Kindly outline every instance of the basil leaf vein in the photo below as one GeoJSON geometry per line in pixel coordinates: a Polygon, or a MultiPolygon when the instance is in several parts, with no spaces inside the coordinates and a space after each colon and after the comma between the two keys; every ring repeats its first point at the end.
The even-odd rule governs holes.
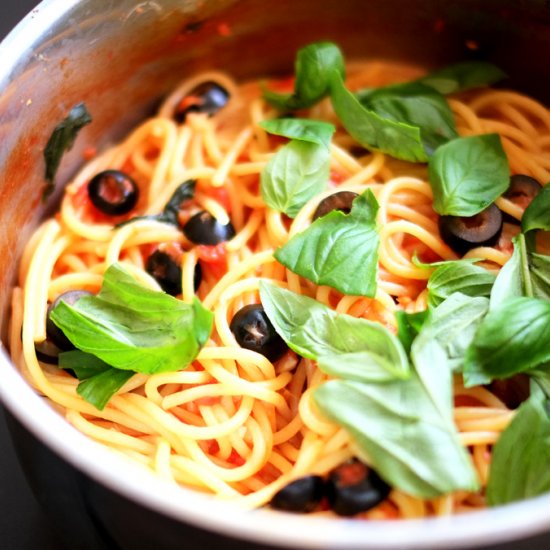
{"type": "Polygon", "coordinates": [[[376,221],[378,203],[371,191],[367,190],[364,194],[354,200],[351,212],[347,215],[335,210],[313,222],[306,230],[298,234],[275,252],[275,258],[294,272],[320,285],[328,285],[348,295],[359,295],[372,297],[376,294],[377,282],[379,237],[376,221]]]}

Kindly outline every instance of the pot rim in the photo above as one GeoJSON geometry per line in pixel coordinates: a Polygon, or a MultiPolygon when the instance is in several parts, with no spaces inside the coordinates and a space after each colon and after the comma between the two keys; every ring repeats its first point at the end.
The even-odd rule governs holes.
{"type": "MultiPolygon", "coordinates": [[[[9,411],[35,436],[65,460],[105,486],[136,502],[171,518],[231,537],[247,539],[254,542],[288,547],[331,548],[429,549],[450,548],[471,548],[535,535],[550,529],[550,494],[519,503],[452,517],[400,521],[397,529],[392,521],[362,521],[298,516],[265,509],[250,511],[193,490],[180,487],[157,477],[143,467],[89,439],[78,431],[36,393],[15,369],[3,349],[0,353],[0,398],[9,411]]],[[[32,48],[35,37],[43,36],[76,6],[81,0],[45,0],[22,20],[0,45],[0,86],[4,87],[10,76],[25,59],[25,52],[32,48]]]]}

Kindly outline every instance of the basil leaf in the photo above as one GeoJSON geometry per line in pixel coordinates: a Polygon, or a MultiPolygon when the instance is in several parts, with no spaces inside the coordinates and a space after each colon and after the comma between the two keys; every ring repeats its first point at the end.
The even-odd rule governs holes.
{"type": "Polygon", "coordinates": [[[278,151],[263,170],[260,178],[261,194],[264,201],[269,207],[284,213],[290,217],[294,218],[307,201],[324,189],[329,179],[330,159],[329,150],[324,146],[304,141],[293,140],[278,151]]]}
{"type": "Polygon", "coordinates": [[[466,385],[473,385],[481,380],[489,381],[495,378],[507,378],[515,374],[527,371],[550,361],[550,301],[526,297],[514,297],[507,300],[490,311],[477,330],[474,340],[467,351],[464,368],[464,373],[466,385]]]}
{"type": "Polygon", "coordinates": [[[507,76],[503,71],[491,63],[480,61],[472,61],[455,64],[431,73],[417,81],[436,90],[443,95],[455,93],[482,86],[489,85],[501,80],[507,76]]]}
{"type": "Polygon", "coordinates": [[[434,194],[434,208],[440,215],[472,216],[478,213],[488,206],[506,190],[509,184],[509,171],[508,162],[498,134],[487,134],[483,135],[458,138],[438,148],[429,163],[429,178],[434,194]]]}
{"type": "Polygon", "coordinates": [[[74,106],[70,111],[67,117],[55,127],[47,143],[43,153],[46,165],[45,170],[45,177],[47,184],[43,192],[42,199],[45,200],[53,191],[55,187],[55,176],[59,167],[63,154],[67,151],[71,149],[78,134],[81,128],[93,121],[83,102],[74,106]]]}
{"type": "Polygon", "coordinates": [[[332,380],[315,389],[313,396],[320,411],[330,419],[346,429],[358,445],[368,456],[375,470],[391,485],[412,495],[422,498],[430,498],[460,489],[473,490],[477,488],[477,480],[466,451],[461,445],[449,416],[451,409],[442,417],[439,407],[431,400],[450,380],[450,375],[433,364],[429,390],[414,372],[410,379],[378,384],[368,384],[345,380],[332,380]]]}
{"type": "Polygon", "coordinates": [[[495,281],[496,276],[485,269],[470,262],[458,261],[448,261],[437,267],[430,277],[427,286],[429,292],[428,297],[428,304],[431,308],[437,306],[455,292],[459,292],[468,296],[489,296],[493,285],[495,281]]]}
{"type": "Polygon", "coordinates": [[[526,232],[539,229],[550,231],[550,185],[546,185],[536,197],[531,202],[524,211],[521,223],[523,232],[526,232]]]}
{"type": "Polygon", "coordinates": [[[260,126],[270,133],[276,135],[322,145],[328,148],[335,129],[334,125],[325,122],[308,119],[290,118],[280,118],[267,120],[260,122],[260,126]]]}
{"type": "Polygon", "coordinates": [[[92,404],[99,410],[103,410],[113,395],[122,388],[122,386],[135,374],[130,371],[121,370],[114,368],[109,369],[84,380],[78,385],[77,392],[84,400],[92,404]]]}
{"type": "Polygon", "coordinates": [[[317,42],[300,49],[297,54],[295,65],[295,88],[293,94],[279,94],[265,89],[263,95],[265,100],[275,107],[281,110],[296,110],[310,107],[328,95],[330,88],[330,75],[332,71],[336,71],[344,77],[345,73],[344,59],[340,50],[335,44],[328,42],[317,42]]]}
{"type": "Polygon", "coordinates": [[[94,355],[78,350],[70,350],[72,351],[62,352],[59,356],[59,364],[60,368],[72,370],[81,382],[77,388],[77,393],[99,410],[103,410],[110,399],[134,374],[133,372],[120,370],[112,367],[94,355]]]}
{"type": "Polygon", "coordinates": [[[445,98],[435,90],[418,82],[411,82],[376,89],[358,96],[362,105],[369,110],[386,119],[419,127],[424,148],[429,156],[441,145],[454,138],[458,137],[452,112],[445,98]]]}
{"type": "Polygon", "coordinates": [[[182,203],[193,198],[195,193],[196,180],[188,180],[179,185],[165,206],[162,212],[158,214],[139,216],[124,221],[114,226],[118,228],[133,222],[146,219],[151,220],[155,220],[173,225],[179,228],[178,217],[182,203]]]}
{"type": "Polygon", "coordinates": [[[292,271],[319,285],[328,285],[348,295],[359,295],[372,297],[376,294],[377,282],[379,236],[376,223],[378,204],[371,191],[367,190],[364,194],[354,200],[351,212],[347,215],[339,211],[335,210],[313,222],[306,230],[298,234],[275,252],[275,258],[292,271]]]}
{"type": "Polygon", "coordinates": [[[293,293],[262,281],[260,285],[260,295],[262,304],[268,317],[278,334],[284,339],[288,346],[301,356],[317,360],[325,372],[338,376],[351,376],[346,360],[352,360],[358,367],[361,359],[368,361],[363,372],[359,371],[352,378],[363,380],[379,380],[388,378],[388,371],[392,377],[405,377],[409,370],[407,357],[398,339],[381,324],[343,314],[338,314],[330,308],[311,298],[293,293]],[[380,373],[374,372],[380,366],[380,373]],[[346,359],[342,359],[343,354],[347,355],[346,359]]]}
{"type": "Polygon", "coordinates": [[[381,151],[397,158],[414,162],[424,162],[428,160],[422,141],[420,129],[415,126],[387,119],[365,108],[354,95],[345,87],[342,77],[334,71],[331,80],[331,99],[334,110],[345,128],[354,139],[367,148],[381,151]]]}
{"type": "Polygon", "coordinates": [[[512,256],[501,269],[497,277],[491,293],[491,308],[495,307],[510,297],[520,296],[535,297],[550,300],[550,257],[529,251],[525,235],[520,234],[512,239],[514,248],[512,256]]]}
{"type": "Polygon", "coordinates": [[[543,391],[533,391],[532,396],[520,406],[510,425],[503,432],[493,448],[490,473],[486,493],[488,504],[492,506],[496,506],[530,498],[550,491],[550,438],[549,402],[544,396],[543,391]]]}
{"type": "Polygon", "coordinates": [[[489,306],[489,300],[485,297],[471,297],[457,292],[452,294],[432,311],[430,318],[423,326],[418,338],[412,347],[419,346],[418,341],[436,341],[444,349],[448,362],[448,367],[453,370],[461,368],[463,364],[465,354],[474,338],[477,330],[488,312],[489,306]]]}
{"type": "Polygon", "coordinates": [[[420,312],[410,313],[400,310],[396,312],[396,317],[398,330],[397,335],[407,353],[410,352],[413,341],[429,318],[430,313],[428,309],[420,312]]]}
{"type": "Polygon", "coordinates": [[[62,301],[51,312],[51,318],[77,348],[94,355],[116,368],[149,374],[183,369],[193,360],[210,335],[212,324],[212,314],[203,308],[197,299],[191,306],[169,295],[148,289],[136,282],[121,266],[114,264],[105,273],[102,288],[96,296],[85,296],[71,307],[62,301]]]}

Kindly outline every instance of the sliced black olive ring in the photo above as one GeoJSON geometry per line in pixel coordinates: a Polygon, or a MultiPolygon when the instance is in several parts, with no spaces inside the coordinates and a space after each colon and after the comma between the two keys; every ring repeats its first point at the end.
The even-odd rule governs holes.
{"type": "Polygon", "coordinates": [[[90,200],[95,207],[104,214],[115,216],[129,213],[136,206],[139,196],[139,189],[137,185],[130,176],[118,170],[106,170],[95,175],[90,181],[87,188],[90,200]]]}
{"type": "Polygon", "coordinates": [[[257,352],[263,355],[273,362],[280,358],[288,349],[287,345],[281,337],[275,330],[261,304],[252,304],[241,308],[234,316],[230,324],[230,329],[241,347],[257,352]]]}
{"type": "Polygon", "coordinates": [[[338,210],[348,214],[351,210],[353,202],[358,195],[357,193],[349,191],[340,191],[326,197],[322,200],[320,202],[313,215],[313,220],[326,215],[334,210],[338,210]]]}
{"type": "Polygon", "coordinates": [[[206,81],[193,88],[188,94],[179,101],[174,111],[174,119],[179,123],[185,122],[186,118],[189,113],[204,113],[211,117],[226,105],[229,99],[229,94],[227,90],[215,82],[211,81],[206,81]]]}
{"type": "MultiPolygon", "coordinates": [[[[149,256],[146,263],[146,270],[159,284],[162,289],[169,295],[176,296],[182,293],[182,269],[178,262],[167,252],[158,249],[149,256]]],[[[202,271],[200,264],[196,263],[194,273],[194,290],[196,291],[200,285],[202,278],[202,271]]]]}
{"type": "Polygon", "coordinates": [[[439,220],[439,226],[441,237],[446,244],[456,252],[462,255],[474,248],[481,246],[492,246],[496,244],[501,234],[503,221],[502,213],[495,204],[491,204],[488,208],[471,217],[449,216],[441,216],[439,220]]]}
{"type": "Polygon", "coordinates": [[[185,236],[192,242],[196,244],[211,245],[215,245],[232,239],[236,234],[233,226],[230,222],[225,225],[221,223],[207,211],[200,211],[189,219],[182,229],[185,236]]]}
{"type": "Polygon", "coordinates": [[[529,176],[520,174],[511,176],[510,180],[510,184],[507,190],[503,195],[507,199],[525,209],[531,201],[539,194],[542,189],[541,184],[535,179],[529,176]]]}

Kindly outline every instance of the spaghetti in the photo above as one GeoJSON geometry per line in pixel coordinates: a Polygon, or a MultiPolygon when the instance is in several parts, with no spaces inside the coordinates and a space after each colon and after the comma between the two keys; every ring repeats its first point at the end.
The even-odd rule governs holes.
{"type": "MultiPolygon", "coordinates": [[[[122,142],[90,161],[66,188],[59,214],[43,223],[27,245],[20,266],[18,287],[13,292],[10,347],[12,358],[30,384],[53,403],[77,429],[110,448],[143,464],[161,477],[251,507],[263,506],[288,482],[306,474],[324,475],[358,453],[346,431],[322,417],[312,400],[312,391],[327,379],[314,362],[289,351],[274,363],[257,353],[238,347],[228,323],[241,307],[259,302],[259,282],[267,279],[296,293],[312,297],[338,312],[379,322],[395,331],[395,310],[417,312],[427,308],[426,282],[431,272],[413,262],[414,255],[425,261],[456,259],[456,255],[440,238],[425,166],[396,160],[384,154],[361,149],[339,125],[327,100],[308,110],[308,117],[333,123],[338,127],[330,148],[330,179],[328,191],[311,199],[293,220],[265,206],[259,191],[259,177],[280,143],[258,125],[277,114],[262,100],[258,83],[238,85],[223,73],[207,73],[185,81],[163,104],[157,116],[142,123],[122,142]],[[82,289],[98,293],[106,267],[118,261],[146,287],[159,290],[159,284],[144,270],[148,255],[160,243],[174,243],[182,249],[182,301],[193,301],[195,264],[202,265],[203,278],[196,295],[214,314],[214,329],[206,346],[187,370],[153,375],[135,374],[100,412],[76,394],[77,380],[58,368],[38,360],[34,345],[46,338],[45,318],[48,303],[67,290],[82,289]],[[378,290],[374,298],[346,296],[329,287],[313,285],[275,261],[273,251],[307,227],[320,200],[337,190],[360,192],[371,189],[379,203],[380,244],[378,290]],[[193,244],[176,227],[148,218],[117,227],[94,210],[85,194],[86,184],[99,171],[118,168],[131,176],[141,189],[138,214],[159,214],[182,181],[196,180],[195,208],[207,211],[223,223],[230,219],[236,231],[236,237],[217,248],[193,244]],[[171,119],[177,100],[205,80],[221,84],[230,94],[229,104],[214,117],[190,113],[181,125],[171,119]]],[[[482,89],[449,98],[460,136],[498,132],[513,172],[531,175],[541,181],[550,181],[550,112],[537,102],[516,92],[482,89]]],[[[456,377],[454,417],[463,446],[467,447],[482,485],[487,482],[492,446],[515,413],[485,387],[465,388],[456,377]]],[[[429,500],[417,499],[395,489],[384,503],[360,515],[372,519],[406,518],[452,514],[484,506],[483,493],[460,492],[429,500]]],[[[368,63],[350,67],[348,82],[353,89],[383,85],[420,76],[418,69],[386,63],[368,63]]],[[[507,223],[497,246],[472,249],[466,256],[480,258],[487,269],[497,271],[510,257],[516,226],[507,223]]],[[[524,209],[502,197],[497,202],[500,209],[519,221],[524,209]]]]}

